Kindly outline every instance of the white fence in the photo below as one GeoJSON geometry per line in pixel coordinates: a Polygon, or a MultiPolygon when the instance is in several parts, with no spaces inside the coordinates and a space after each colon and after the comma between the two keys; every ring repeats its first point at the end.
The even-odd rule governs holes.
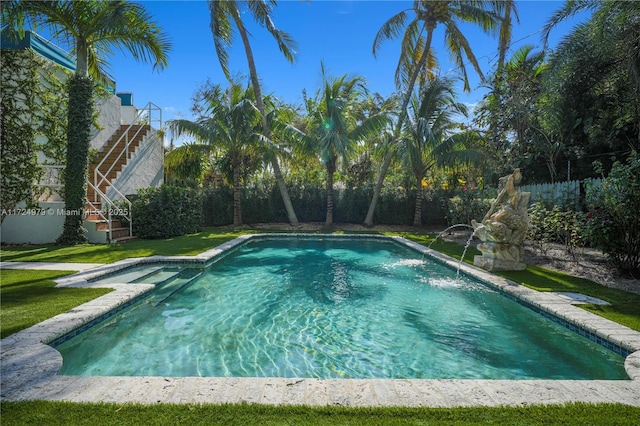
{"type": "MultiPolygon", "coordinates": [[[[551,205],[566,206],[578,206],[583,201],[585,181],[571,181],[543,184],[524,185],[520,187],[523,192],[531,192],[530,203],[543,202],[551,205]]],[[[601,179],[592,179],[588,181],[596,185],[601,184],[601,179]]]]}

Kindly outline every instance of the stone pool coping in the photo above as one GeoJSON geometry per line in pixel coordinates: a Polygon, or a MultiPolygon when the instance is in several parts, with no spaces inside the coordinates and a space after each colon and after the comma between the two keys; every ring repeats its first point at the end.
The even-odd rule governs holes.
{"type": "Polygon", "coordinates": [[[595,403],[600,402],[640,406],[640,333],[576,307],[555,294],[538,292],[456,260],[401,237],[390,237],[360,234],[356,235],[276,234],[253,234],[239,237],[196,256],[151,257],[125,260],[57,280],[60,287],[109,287],[115,291],[0,340],[0,400],[58,400],[82,402],[153,403],[247,403],[361,406],[426,406],[437,407],[526,405],[531,404],[557,404],[573,402],[595,403]],[[253,238],[279,237],[284,236],[306,238],[371,238],[392,239],[475,277],[507,295],[539,311],[576,325],[579,332],[607,342],[613,349],[628,353],[624,366],[631,380],[550,380],[372,379],[248,378],[188,377],[120,377],[64,376],[57,374],[63,363],[60,353],[43,342],[51,342],[116,309],[121,308],[155,287],[150,284],[95,284],[88,280],[134,265],[165,262],[206,264],[222,253],[253,238]]]}

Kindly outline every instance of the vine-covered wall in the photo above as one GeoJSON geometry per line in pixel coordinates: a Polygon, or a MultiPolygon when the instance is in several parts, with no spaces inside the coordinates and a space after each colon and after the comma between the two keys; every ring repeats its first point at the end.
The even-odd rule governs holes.
{"type": "Polygon", "coordinates": [[[30,50],[14,50],[4,49],[2,53],[0,86],[2,101],[1,119],[2,127],[1,143],[2,151],[0,161],[2,181],[1,201],[2,219],[22,201],[30,205],[47,189],[36,185],[44,172],[38,164],[64,165],[66,148],[67,108],[67,78],[71,73],[51,62],[46,60],[30,50]]]}
{"type": "Polygon", "coordinates": [[[37,120],[34,113],[36,106],[36,96],[39,83],[39,76],[38,69],[35,65],[35,54],[27,50],[21,51],[2,51],[2,56],[0,80],[1,84],[0,135],[0,174],[1,178],[0,199],[0,208],[2,212],[2,221],[13,210],[20,201],[25,201],[29,202],[33,200],[34,185],[39,179],[41,170],[38,166],[37,149],[35,143],[37,120]]]}

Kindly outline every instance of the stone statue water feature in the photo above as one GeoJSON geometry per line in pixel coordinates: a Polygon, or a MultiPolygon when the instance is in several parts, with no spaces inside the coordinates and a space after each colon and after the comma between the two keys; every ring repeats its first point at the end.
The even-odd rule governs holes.
{"type": "Polygon", "coordinates": [[[483,242],[476,247],[481,251],[483,255],[474,257],[474,265],[490,271],[505,270],[525,270],[526,264],[522,261],[524,252],[523,243],[527,232],[528,222],[528,205],[531,193],[521,191],[519,187],[522,177],[519,168],[510,175],[500,178],[500,190],[497,197],[484,217],[481,223],[473,221],[474,233],[483,242]]]}

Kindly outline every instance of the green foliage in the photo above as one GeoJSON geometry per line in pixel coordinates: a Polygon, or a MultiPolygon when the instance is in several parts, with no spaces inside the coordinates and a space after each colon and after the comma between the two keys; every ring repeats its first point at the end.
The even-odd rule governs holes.
{"type": "Polygon", "coordinates": [[[201,193],[193,189],[164,185],[158,188],[148,188],[139,191],[138,196],[132,204],[133,234],[143,238],[168,238],[198,232],[202,229],[203,221],[203,201],[201,193]]]}
{"type": "MultiPolygon", "coordinates": [[[[287,222],[287,216],[277,186],[275,184],[247,189],[243,192],[243,216],[246,223],[287,222]]],[[[411,225],[413,220],[413,211],[415,203],[415,191],[388,189],[382,192],[376,213],[376,223],[398,225],[411,225]]],[[[300,222],[323,222],[326,216],[326,190],[319,185],[289,185],[289,193],[300,222]]],[[[336,223],[360,223],[367,209],[371,194],[371,188],[356,189],[358,188],[337,190],[335,194],[336,223]]],[[[232,225],[232,192],[229,188],[204,189],[204,213],[206,226],[232,225]]],[[[429,224],[444,224],[444,214],[440,198],[445,194],[444,190],[427,194],[425,201],[430,208],[423,209],[423,222],[429,224]]]]}
{"type": "Polygon", "coordinates": [[[58,244],[74,244],[83,243],[87,241],[83,224],[86,193],[86,183],[88,172],[88,162],[92,122],[93,102],[93,80],[75,73],[69,80],[69,95],[67,141],[64,193],[66,211],[74,213],[65,215],[63,232],[57,240],[58,244]]]}
{"type": "MultiPolygon", "coordinates": [[[[454,191],[454,195],[449,198],[443,198],[444,208],[446,212],[446,217],[448,225],[461,224],[471,224],[471,220],[475,220],[481,222],[484,216],[489,210],[491,206],[492,200],[487,192],[474,189],[463,189],[454,191]]],[[[495,197],[495,193],[490,194],[495,197]]]]}
{"type": "MultiPolygon", "coordinates": [[[[203,190],[203,216],[205,226],[221,226],[231,224],[233,220],[233,190],[230,188],[207,188],[203,190]]],[[[246,217],[246,209],[248,208],[245,202],[245,212],[244,216],[246,217]]]]}
{"type": "MultiPolygon", "coordinates": [[[[46,142],[38,146],[47,158],[44,164],[64,165],[66,156],[68,100],[68,79],[70,72],[51,61],[36,56],[35,65],[40,69],[41,81],[38,92],[39,101],[37,111],[39,122],[38,134],[47,138],[46,142]]],[[[94,126],[97,121],[97,115],[94,119],[94,126]]]]}
{"type": "MultiPolygon", "coordinates": [[[[33,65],[35,54],[30,51],[18,51],[2,50],[1,85],[0,129],[0,174],[1,178],[0,207],[3,211],[15,208],[19,202],[26,201],[29,205],[33,203],[34,183],[39,180],[42,170],[38,167],[37,150],[35,143],[36,130],[34,112],[37,100],[37,90],[39,83],[38,69],[33,65]]],[[[3,212],[2,219],[6,218],[3,212]]]]}
{"type": "Polygon", "coordinates": [[[636,277],[640,276],[640,156],[635,151],[628,159],[626,165],[619,162],[614,163],[610,173],[602,182],[601,186],[591,185],[587,186],[587,199],[590,209],[587,225],[588,236],[593,245],[599,248],[608,255],[613,264],[622,272],[636,277]]]}
{"type": "Polygon", "coordinates": [[[586,246],[588,242],[585,236],[585,231],[586,215],[582,212],[569,209],[565,210],[556,205],[549,209],[542,203],[534,203],[529,210],[529,215],[528,238],[539,245],[539,248],[545,253],[550,243],[556,243],[564,245],[567,252],[576,258],[580,254],[580,249],[586,246]]]}

